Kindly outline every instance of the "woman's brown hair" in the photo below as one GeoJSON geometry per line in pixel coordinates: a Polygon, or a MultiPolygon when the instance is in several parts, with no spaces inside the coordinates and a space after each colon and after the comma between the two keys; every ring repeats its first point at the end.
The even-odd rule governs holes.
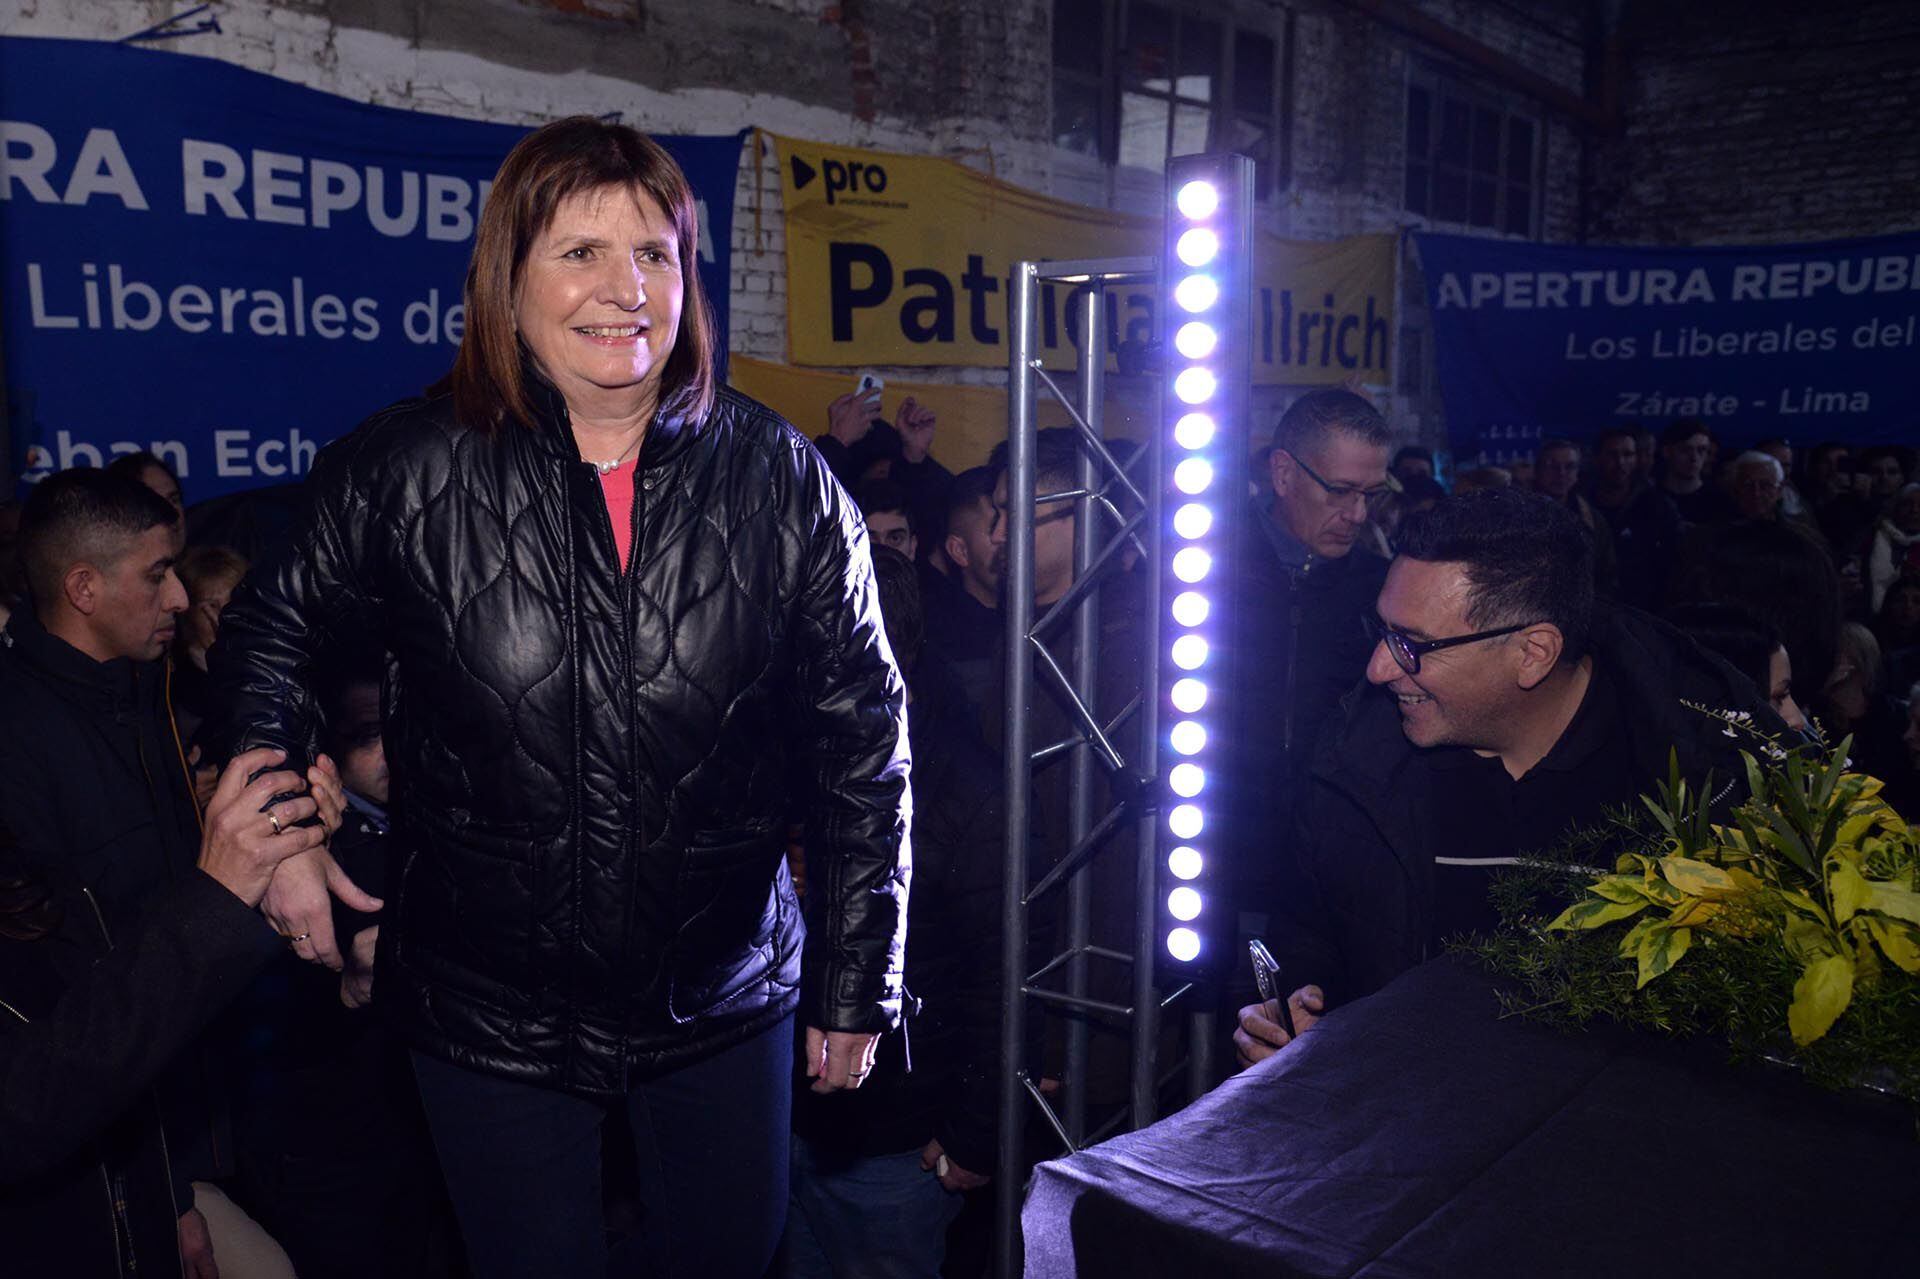
{"type": "Polygon", "coordinates": [[[465,284],[465,332],[452,369],[432,392],[451,391],[459,421],[491,431],[511,419],[531,427],[535,422],[515,320],[515,300],[526,258],[562,203],[572,196],[610,186],[647,194],[674,224],[684,295],[679,332],[663,371],[658,415],[701,419],[712,409],[716,336],[698,268],[698,224],[694,196],[681,168],[665,149],[633,128],[578,115],[546,125],[519,141],[503,162],[481,214],[465,284]]]}

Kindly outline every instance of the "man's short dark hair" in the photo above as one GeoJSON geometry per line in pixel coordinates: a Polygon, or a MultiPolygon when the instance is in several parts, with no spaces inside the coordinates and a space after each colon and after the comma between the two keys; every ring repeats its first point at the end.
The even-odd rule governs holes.
{"type": "Polygon", "coordinates": [[[143,483],[145,474],[150,469],[159,469],[167,475],[176,488],[180,487],[179,476],[168,463],[153,452],[142,450],[117,457],[104,468],[107,473],[143,483]]]}
{"type": "Polygon", "coordinates": [[[1659,434],[1659,443],[1662,449],[1673,445],[1682,444],[1696,436],[1704,435],[1711,441],[1716,441],[1713,433],[1701,420],[1682,418],[1669,423],[1659,434]]]}
{"type": "Polygon", "coordinates": [[[904,672],[916,661],[924,639],[925,623],[917,570],[912,562],[899,552],[885,546],[875,546],[871,552],[884,627],[896,661],[904,672]]]}
{"type": "Polygon", "coordinates": [[[1469,584],[1467,622],[1478,630],[1546,622],[1557,626],[1564,639],[1562,661],[1575,662],[1587,653],[1594,609],[1593,535],[1569,508],[1543,495],[1507,488],[1482,490],[1449,499],[1428,511],[1410,514],[1402,528],[1398,553],[1420,561],[1462,564],[1469,584]]]}
{"type": "Polygon", "coordinates": [[[1554,437],[1543,440],[1537,447],[1535,457],[1542,457],[1549,452],[1560,450],[1570,450],[1578,454],[1585,455],[1582,446],[1575,441],[1564,437],[1554,437]]]}
{"type": "Polygon", "coordinates": [[[856,492],[856,501],[864,519],[881,513],[898,513],[905,519],[910,534],[918,535],[917,520],[908,494],[904,487],[892,480],[875,480],[862,484],[856,492]]]}
{"type": "Polygon", "coordinates": [[[947,495],[946,520],[948,531],[952,530],[957,517],[974,511],[983,501],[991,506],[997,475],[996,469],[989,464],[968,469],[955,477],[947,495]]]}
{"type": "Polygon", "coordinates": [[[1431,467],[1434,462],[1434,456],[1432,450],[1426,447],[1417,445],[1407,445],[1399,449],[1393,456],[1390,469],[1397,469],[1402,462],[1408,460],[1415,460],[1425,462],[1431,467]]]}
{"type": "Polygon", "coordinates": [[[1615,425],[1601,428],[1594,437],[1593,450],[1596,453],[1600,452],[1608,442],[1614,439],[1625,439],[1636,444],[1636,451],[1640,432],[1638,427],[1615,425]]]}
{"type": "MultiPolygon", "coordinates": [[[[1080,448],[1077,432],[1073,428],[1056,427],[1038,430],[1035,440],[1035,461],[1038,495],[1069,491],[1077,486],[1080,448]]],[[[1009,446],[1007,441],[1001,441],[993,450],[989,462],[996,476],[1008,466],[1009,446]]]]}
{"type": "Polygon", "coordinates": [[[27,500],[20,529],[20,555],[30,595],[38,606],[47,606],[60,596],[65,575],[73,565],[86,560],[107,568],[125,550],[124,543],[158,526],[174,526],[179,516],[172,505],[139,481],[92,468],[77,468],[58,472],[37,483],[27,500]]]}
{"type": "Polygon", "coordinates": [[[1347,435],[1373,446],[1385,447],[1391,443],[1392,434],[1385,419],[1369,401],[1354,392],[1336,388],[1326,388],[1307,392],[1290,405],[1275,426],[1273,446],[1296,456],[1317,455],[1336,433],[1347,435]]]}

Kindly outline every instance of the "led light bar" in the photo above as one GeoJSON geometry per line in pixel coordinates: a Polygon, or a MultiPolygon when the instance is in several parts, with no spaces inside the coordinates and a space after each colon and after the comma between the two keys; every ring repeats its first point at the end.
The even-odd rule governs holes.
{"type": "Polygon", "coordinates": [[[1159,906],[1164,965],[1189,972],[1230,961],[1233,912],[1213,900],[1210,878],[1230,863],[1229,797],[1220,783],[1233,742],[1228,715],[1236,688],[1232,643],[1234,561],[1248,499],[1253,162],[1237,155],[1182,156],[1169,161],[1162,257],[1165,329],[1170,334],[1163,397],[1165,476],[1160,573],[1164,646],[1158,693],[1167,730],[1161,768],[1163,804],[1159,835],[1163,871],[1159,906]]]}

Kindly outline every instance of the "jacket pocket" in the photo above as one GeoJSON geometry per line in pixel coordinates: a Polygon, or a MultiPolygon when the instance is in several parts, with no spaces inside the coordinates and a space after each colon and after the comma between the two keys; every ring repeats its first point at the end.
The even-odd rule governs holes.
{"type": "Polygon", "coordinates": [[[777,870],[784,853],[779,841],[762,834],[741,841],[694,841],[678,883],[678,926],[669,962],[668,1012],[677,1025],[719,1014],[748,1012],[765,1004],[774,995],[780,960],[780,932],[792,926],[778,886],[777,870]]]}

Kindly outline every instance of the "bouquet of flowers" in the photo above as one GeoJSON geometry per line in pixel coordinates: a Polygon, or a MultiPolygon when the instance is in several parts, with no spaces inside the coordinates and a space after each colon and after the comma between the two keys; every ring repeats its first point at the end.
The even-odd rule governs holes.
{"type": "Polygon", "coordinates": [[[1677,760],[1641,814],[1622,814],[1606,829],[1577,832],[1565,844],[1503,878],[1494,893],[1504,923],[1495,935],[1465,944],[1495,970],[1519,979],[1523,994],[1505,996],[1510,1011],[1577,1024],[1599,1016],[1676,1033],[1714,1033],[1728,1037],[1737,1052],[1784,1056],[1830,1086],[1868,1085],[1920,1101],[1920,835],[1880,798],[1881,782],[1850,770],[1849,739],[1832,750],[1779,742],[1758,731],[1745,715],[1699,709],[1722,720],[1728,736],[1743,737],[1746,798],[1715,820],[1715,780],[1696,790],[1679,776],[1677,760]],[[1611,853],[1611,873],[1591,865],[1611,853]]]}

